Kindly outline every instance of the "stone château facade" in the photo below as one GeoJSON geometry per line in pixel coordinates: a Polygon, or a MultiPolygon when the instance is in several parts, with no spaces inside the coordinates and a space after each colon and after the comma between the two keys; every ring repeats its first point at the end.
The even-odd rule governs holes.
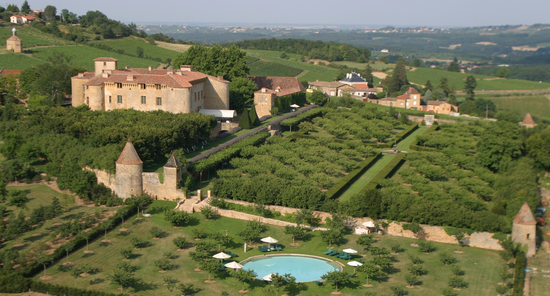
{"type": "Polygon", "coordinates": [[[6,49],[9,51],[13,51],[15,53],[22,53],[23,45],[23,44],[22,40],[18,37],[16,33],[18,31],[14,28],[12,28],[12,36],[7,39],[7,45],[6,49]]]}
{"type": "Polygon", "coordinates": [[[117,196],[124,199],[143,194],[146,194],[153,198],[170,200],[185,199],[185,193],[178,188],[178,183],[180,183],[184,169],[177,159],[172,155],[164,166],[164,174],[149,172],[143,172],[143,163],[140,158],[132,143],[128,141],[125,146],[116,162],[116,172],[114,177],[103,171],[93,170],[99,182],[112,189],[117,196]]]}
{"type": "Polygon", "coordinates": [[[72,106],[88,105],[93,110],[133,109],[143,111],[161,110],[174,113],[192,113],[197,112],[201,109],[220,109],[225,110],[229,108],[229,82],[220,77],[215,77],[193,70],[191,66],[182,65],[179,70],[155,69],[135,69],[131,68],[117,69],[117,59],[101,57],[94,60],[95,66],[95,71],[81,73],[71,78],[72,86],[72,106]]]}
{"type": "Polygon", "coordinates": [[[298,79],[294,77],[261,76],[249,76],[248,78],[255,82],[259,89],[254,94],[254,103],[258,117],[262,117],[271,114],[271,111],[275,105],[275,100],[277,97],[281,97],[306,91],[305,89],[298,79]]]}
{"type": "Polygon", "coordinates": [[[536,225],[537,223],[529,206],[526,201],[521,208],[513,221],[512,236],[512,240],[517,243],[519,243],[523,246],[527,248],[526,254],[527,258],[532,257],[536,252],[536,225]]]}

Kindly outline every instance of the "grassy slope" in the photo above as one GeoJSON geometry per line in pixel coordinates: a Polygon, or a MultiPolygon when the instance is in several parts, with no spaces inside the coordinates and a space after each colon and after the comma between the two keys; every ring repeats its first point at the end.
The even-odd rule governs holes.
{"type": "Polygon", "coordinates": [[[60,52],[72,57],[72,64],[78,66],[82,67],[90,71],[94,69],[94,64],[93,59],[100,57],[112,57],[118,59],[119,68],[126,66],[134,68],[145,68],[149,66],[157,67],[158,62],[150,60],[142,59],[107,51],[85,46],[66,46],[64,47],[45,47],[32,49],[33,55],[38,58],[46,60],[48,58],[55,52],[60,52]]]}
{"type": "Polygon", "coordinates": [[[23,54],[15,53],[6,53],[4,54],[0,54],[0,69],[19,70],[23,70],[33,66],[37,66],[46,63],[46,61],[32,57],[33,56],[23,54]]]}
{"type": "MultiPolygon", "coordinates": [[[[75,205],[74,197],[69,195],[60,193],[52,189],[45,185],[26,185],[24,186],[7,186],[8,191],[18,190],[22,190],[27,193],[27,197],[29,201],[26,205],[28,209],[26,212],[32,211],[35,208],[42,206],[46,206],[51,204],[53,197],[57,197],[63,206],[68,207],[75,205]]],[[[20,209],[14,206],[7,206],[7,209],[14,212],[16,215],[19,213],[20,209]]]]}
{"type": "MultiPolygon", "coordinates": [[[[38,46],[58,45],[75,44],[74,42],[68,41],[54,36],[49,34],[44,33],[39,30],[29,26],[17,26],[17,36],[23,40],[23,48],[38,46]]],[[[12,36],[12,27],[0,27],[0,40],[5,40],[11,36],[12,36]]],[[[1,47],[5,48],[4,46],[1,47]]]]}
{"type": "MultiPolygon", "coordinates": [[[[465,73],[461,73],[425,68],[418,68],[414,71],[408,71],[407,74],[409,81],[419,84],[424,85],[428,79],[434,86],[438,85],[440,79],[446,77],[449,81],[449,86],[453,87],[454,85],[455,90],[462,90],[465,78],[472,74],[465,73]]],[[[478,79],[476,90],[521,90],[542,89],[546,89],[550,88],[550,83],[540,83],[532,81],[512,79],[507,79],[485,80],[485,78],[496,78],[491,76],[477,75],[473,75],[478,79]]]]}
{"type": "Polygon", "coordinates": [[[542,95],[530,96],[484,96],[486,95],[480,97],[489,99],[493,101],[497,107],[498,110],[516,110],[520,112],[524,116],[528,112],[532,115],[539,118],[543,118],[550,119],[550,97],[542,95]]]}
{"type": "MultiPolygon", "coordinates": [[[[124,224],[130,234],[126,236],[115,230],[107,235],[111,242],[108,246],[101,246],[99,241],[92,243],[89,248],[96,253],[91,256],[85,257],[81,250],[69,255],[69,260],[78,264],[87,264],[101,269],[101,273],[77,280],[77,286],[117,293],[116,287],[110,285],[107,274],[112,272],[117,263],[122,262],[121,249],[130,247],[129,239],[133,236],[142,238],[150,242],[151,246],[134,251],[138,255],[135,259],[131,259],[130,263],[139,267],[135,274],[145,282],[131,295],[164,295],[168,292],[162,283],[162,276],[168,275],[186,283],[192,283],[201,290],[196,295],[219,295],[221,291],[233,291],[234,280],[221,272],[212,284],[203,283],[208,277],[205,271],[197,272],[193,270],[197,265],[188,257],[189,251],[175,252],[176,247],[171,242],[174,237],[182,235],[191,238],[191,229],[198,227],[210,232],[228,230],[234,242],[228,249],[240,255],[237,261],[248,257],[262,254],[255,248],[243,254],[242,240],[235,235],[245,227],[245,221],[227,218],[221,218],[210,221],[202,221],[200,214],[192,214],[200,224],[182,228],[174,229],[165,222],[159,207],[173,207],[175,203],[155,201],[151,207],[158,210],[148,210],[153,216],[138,223],[133,218],[124,224]],[[152,263],[163,256],[166,251],[174,251],[179,257],[171,262],[179,267],[162,275],[152,263]],[[158,240],[152,240],[148,230],[153,226],[161,227],[168,235],[158,240]]],[[[364,288],[359,285],[365,282],[364,274],[358,273],[358,277],[354,278],[355,283],[342,288],[343,295],[362,295],[367,291],[374,291],[384,295],[391,293],[389,286],[396,285],[405,285],[404,277],[407,263],[407,253],[412,253],[419,256],[425,261],[424,265],[429,273],[419,278],[424,284],[409,291],[415,295],[436,295],[444,287],[451,276],[450,266],[441,266],[437,253],[427,254],[420,253],[417,248],[409,246],[414,240],[387,236],[379,236],[380,240],[375,246],[387,247],[394,242],[400,242],[406,251],[396,256],[397,261],[389,278],[372,280],[373,288],[364,288]]],[[[456,254],[465,273],[464,278],[469,284],[469,288],[461,290],[461,295],[489,295],[498,281],[498,269],[493,267],[503,264],[496,251],[471,248],[465,248],[463,254],[456,254]]],[[[274,236],[286,247],[285,253],[308,254],[328,257],[321,253],[327,250],[327,244],[322,242],[316,232],[309,233],[306,242],[298,241],[301,246],[291,247],[292,238],[288,235],[284,235],[284,227],[268,226],[268,231],[261,236],[274,236]]],[[[46,272],[53,277],[47,282],[73,286],[75,281],[66,273],[58,270],[59,262],[46,272]]],[[[299,295],[327,295],[333,290],[332,286],[327,284],[319,288],[315,283],[304,283],[299,291],[299,295]]],[[[248,288],[250,295],[263,295],[261,289],[266,284],[254,280],[248,288]]],[[[337,249],[350,248],[361,249],[355,243],[357,235],[346,235],[347,243],[337,249]]],[[[457,246],[435,243],[439,251],[453,251],[457,246]]],[[[345,272],[353,273],[353,267],[345,266],[345,272]]],[[[345,263],[345,261],[332,257],[328,258],[345,263]]],[[[371,259],[370,254],[366,259],[371,259]]]]}
{"type": "Polygon", "coordinates": [[[115,49],[120,49],[124,50],[127,54],[137,55],[137,48],[140,47],[144,50],[144,54],[149,56],[153,58],[159,58],[164,61],[168,58],[173,59],[180,53],[176,51],[163,48],[158,46],[152,45],[140,38],[130,37],[128,38],[117,39],[97,41],[91,42],[94,43],[104,44],[115,49]]]}

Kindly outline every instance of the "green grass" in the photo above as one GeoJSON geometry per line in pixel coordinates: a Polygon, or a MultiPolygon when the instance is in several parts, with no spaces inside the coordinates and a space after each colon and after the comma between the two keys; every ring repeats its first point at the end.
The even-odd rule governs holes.
{"type": "MultiPolygon", "coordinates": [[[[7,186],[8,191],[21,190],[25,191],[27,193],[27,197],[29,201],[26,205],[28,209],[25,211],[28,215],[30,211],[41,206],[46,206],[52,203],[53,197],[57,197],[63,206],[68,208],[75,205],[74,197],[70,195],[60,193],[52,189],[45,185],[39,184],[34,185],[12,186],[7,186]]],[[[9,206],[6,204],[8,210],[13,212],[16,216],[22,210],[14,206],[9,206]]]]}
{"type": "Polygon", "coordinates": [[[298,75],[303,72],[303,70],[291,66],[285,65],[279,63],[268,61],[258,60],[248,65],[250,68],[250,75],[255,76],[280,76],[293,77],[298,75]]]}
{"type": "Polygon", "coordinates": [[[144,55],[149,56],[153,58],[159,58],[164,61],[168,58],[172,59],[181,53],[174,51],[166,49],[150,44],[146,42],[142,39],[133,37],[129,37],[127,38],[115,39],[98,41],[90,42],[97,44],[103,44],[107,46],[111,47],[115,49],[122,49],[127,53],[133,55],[137,55],[137,48],[140,47],[144,50],[144,55]]]}
{"type": "MultiPolygon", "coordinates": [[[[366,69],[367,63],[361,63],[346,61],[335,61],[337,62],[332,62],[332,64],[345,65],[351,68],[366,69]]],[[[373,64],[370,64],[371,69],[374,71],[380,71],[386,69],[393,69],[395,66],[395,64],[386,64],[379,62],[377,62],[373,64]]]]}
{"type": "MultiPolygon", "coordinates": [[[[424,85],[428,79],[431,81],[432,85],[437,86],[441,78],[447,78],[449,82],[449,86],[454,88],[456,90],[462,90],[464,85],[465,78],[472,74],[466,73],[451,72],[447,71],[425,68],[419,68],[414,71],[408,71],[407,76],[409,81],[419,84],[424,85]]],[[[485,78],[493,79],[496,77],[480,75],[473,75],[478,79],[476,89],[477,91],[484,90],[521,90],[544,89],[550,88],[550,83],[540,83],[532,81],[513,79],[507,79],[485,80],[485,78]]]]}
{"type": "MultiPolygon", "coordinates": [[[[261,254],[255,247],[243,254],[242,240],[235,235],[244,229],[246,221],[221,217],[215,220],[203,221],[199,213],[191,214],[196,220],[195,225],[174,229],[164,221],[160,208],[175,206],[172,202],[154,201],[148,210],[153,216],[140,221],[129,219],[124,226],[130,235],[122,235],[118,229],[108,234],[109,244],[102,246],[100,241],[90,243],[90,250],[95,251],[93,255],[84,256],[82,250],[76,251],[69,256],[69,261],[78,265],[85,264],[99,268],[100,272],[85,278],[78,278],[77,286],[106,292],[117,293],[117,288],[109,284],[108,276],[118,263],[122,262],[121,249],[130,247],[130,237],[139,237],[148,241],[152,245],[135,251],[137,257],[130,260],[131,265],[139,266],[135,276],[143,280],[143,284],[136,290],[126,291],[134,295],[168,295],[167,290],[163,285],[162,277],[167,274],[185,283],[191,283],[201,290],[195,295],[218,295],[223,291],[233,292],[234,280],[220,272],[213,283],[209,284],[204,282],[209,276],[203,271],[193,271],[196,265],[189,257],[189,249],[181,252],[176,252],[176,248],[172,243],[173,237],[184,236],[191,240],[191,232],[193,228],[200,228],[210,232],[227,232],[234,241],[227,249],[239,255],[237,261],[261,254]],[[172,251],[180,257],[170,261],[179,268],[160,274],[152,262],[161,258],[166,251],[172,251]],[[153,226],[161,227],[167,235],[159,240],[152,240],[148,230],[153,226]]],[[[390,295],[390,286],[397,285],[405,286],[404,277],[409,260],[406,254],[411,253],[422,258],[429,274],[419,277],[423,284],[409,291],[415,295],[436,295],[444,287],[451,276],[450,267],[442,265],[439,261],[437,252],[457,250],[455,245],[434,243],[439,251],[429,254],[423,254],[416,248],[410,246],[412,239],[384,236],[376,236],[381,240],[374,245],[388,248],[391,243],[399,242],[406,251],[395,256],[396,261],[389,277],[382,279],[371,279],[372,288],[365,288],[359,285],[365,283],[365,276],[359,272],[353,284],[341,288],[343,295],[362,295],[367,291],[376,292],[380,295],[390,295]]],[[[469,283],[469,287],[461,291],[459,295],[490,295],[498,281],[498,267],[503,263],[496,251],[472,248],[465,248],[463,254],[452,254],[460,260],[459,264],[465,272],[464,279],[469,283]]],[[[325,257],[345,263],[346,261],[323,255],[327,248],[327,244],[321,241],[317,232],[309,232],[304,241],[297,240],[301,244],[296,247],[289,246],[292,241],[290,236],[284,234],[284,228],[269,225],[267,231],[261,235],[276,237],[286,247],[284,253],[307,254],[325,257]]],[[[292,294],[307,295],[328,295],[334,288],[329,284],[319,287],[314,283],[304,283],[292,294]]],[[[74,279],[66,272],[60,271],[59,267],[64,260],[48,269],[47,275],[53,276],[49,283],[74,286],[74,279]]],[[[247,295],[263,295],[262,290],[266,283],[254,281],[247,288],[251,292],[247,295]]],[[[358,236],[349,234],[345,236],[346,243],[337,249],[350,248],[361,250],[355,242],[358,236]]],[[[353,268],[346,265],[344,272],[353,273],[353,268]]],[[[370,254],[365,259],[370,260],[370,254]]],[[[37,278],[43,275],[38,273],[37,278]]]]}
{"type": "Polygon", "coordinates": [[[31,67],[40,65],[46,63],[46,61],[35,58],[28,55],[17,53],[8,53],[4,54],[0,54],[0,68],[8,70],[23,70],[31,67]]]}
{"type": "Polygon", "coordinates": [[[300,56],[295,54],[288,54],[289,58],[285,59],[280,59],[280,52],[273,51],[251,50],[246,50],[247,54],[252,57],[261,59],[292,67],[303,70],[304,71],[298,77],[299,80],[316,81],[314,80],[327,81],[333,81],[339,73],[339,70],[331,68],[324,66],[315,65],[299,61],[300,56]]]}
{"type": "MultiPolygon", "coordinates": [[[[56,45],[75,44],[74,42],[68,41],[43,32],[39,30],[29,26],[17,26],[17,36],[21,38],[23,42],[24,49],[29,47],[40,46],[56,45]]],[[[11,36],[12,36],[12,28],[8,26],[0,27],[0,40],[5,40],[11,36]]]]}
{"type": "Polygon", "coordinates": [[[98,49],[92,47],[79,45],[79,46],[46,47],[35,48],[31,50],[35,57],[45,60],[52,56],[54,52],[62,53],[67,56],[72,57],[71,64],[82,67],[90,71],[94,70],[94,59],[100,57],[112,57],[118,59],[119,69],[128,66],[134,68],[145,68],[149,66],[156,67],[158,62],[150,60],[142,59],[107,51],[98,49]]]}
{"type": "Polygon", "coordinates": [[[540,118],[550,119],[550,98],[543,95],[537,95],[535,96],[483,96],[483,98],[489,99],[494,102],[498,110],[516,110],[520,112],[523,117],[528,112],[534,116],[540,118]]]}

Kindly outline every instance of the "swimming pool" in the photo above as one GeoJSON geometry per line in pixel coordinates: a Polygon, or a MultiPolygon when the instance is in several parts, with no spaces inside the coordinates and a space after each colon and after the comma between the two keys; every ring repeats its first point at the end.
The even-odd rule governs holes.
{"type": "Polygon", "coordinates": [[[295,277],[297,282],[307,282],[320,280],[322,275],[335,270],[342,270],[342,267],[336,262],[319,257],[312,257],[300,255],[290,255],[272,255],[251,257],[243,262],[244,269],[252,270],[256,273],[258,278],[261,279],[265,276],[272,273],[278,273],[280,276],[288,273],[295,277]]]}

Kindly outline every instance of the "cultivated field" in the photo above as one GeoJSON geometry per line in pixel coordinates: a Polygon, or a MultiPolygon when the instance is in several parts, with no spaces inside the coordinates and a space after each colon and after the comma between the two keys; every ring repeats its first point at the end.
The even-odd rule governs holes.
{"type": "Polygon", "coordinates": [[[33,57],[29,55],[12,53],[11,52],[7,52],[0,55],[0,68],[4,69],[17,70],[23,70],[33,66],[37,66],[46,63],[46,61],[33,57]]]}
{"type": "Polygon", "coordinates": [[[119,50],[124,50],[128,54],[132,55],[137,56],[137,48],[139,47],[143,49],[144,56],[148,56],[152,58],[159,58],[163,61],[169,58],[172,59],[180,53],[177,51],[172,50],[150,44],[143,39],[139,38],[132,38],[126,38],[109,40],[95,41],[90,43],[95,44],[103,44],[112,48],[119,50]]]}
{"type": "Polygon", "coordinates": [[[515,96],[514,95],[508,96],[494,96],[484,95],[481,97],[492,100],[495,104],[498,110],[516,110],[520,112],[523,117],[528,112],[532,115],[538,118],[543,119],[550,119],[550,95],[537,95],[515,96]]]}

